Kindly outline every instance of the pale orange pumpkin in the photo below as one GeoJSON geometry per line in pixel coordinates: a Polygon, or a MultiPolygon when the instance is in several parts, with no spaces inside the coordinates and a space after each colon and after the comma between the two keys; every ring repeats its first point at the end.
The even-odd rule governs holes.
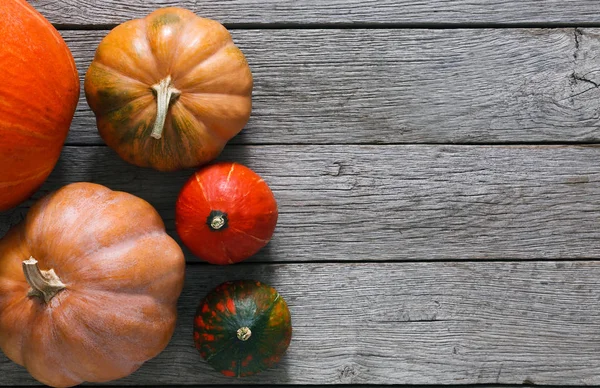
{"type": "Polygon", "coordinates": [[[246,58],[235,45],[226,28],[216,21],[199,17],[190,11],[179,8],[162,8],[144,18],[128,21],[114,28],[101,42],[85,77],[85,92],[88,103],[95,114],[100,135],[123,159],[135,165],[167,171],[198,166],[207,163],[218,156],[227,142],[244,127],[250,117],[253,80],[246,58]]]}
{"type": "Polygon", "coordinates": [[[182,289],[185,265],[183,253],[177,243],[166,234],[163,222],[152,206],[145,201],[127,193],[112,191],[102,186],[89,183],[76,183],[64,187],[40,200],[31,208],[24,221],[12,229],[0,242],[0,347],[7,357],[26,368],[34,378],[45,384],[59,387],[76,385],[83,382],[105,382],[129,375],[164,349],[174,332],[176,317],[176,303],[182,289]]]}

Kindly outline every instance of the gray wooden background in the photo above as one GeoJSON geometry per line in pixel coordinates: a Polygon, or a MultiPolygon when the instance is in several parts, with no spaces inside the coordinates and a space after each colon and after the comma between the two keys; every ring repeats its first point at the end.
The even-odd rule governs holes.
{"type": "MultiPolygon", "coordinates": [[[[187,252],[188,268],[185,288],[181,298],[179,327],[165,352],[116,385],[297,384],[381,384],[600,385],[600,3],[596,0],[300,0],[30,0],[59,29],[73,51],[82,78],[101,39],[113,26],[162,6],[179,5],[225,24],[247,57],[255,77],[254,108],[249,126],[229,144],[221,159],[238,161],[256,170],[271,186],[280,205],[280,220],[271,244],[248,262],[228,267],[207,266],[187,252]],[[223,281],[250,276],[275,286],[290,304],[295,333],[288,353],[279,367],[252,378],[239,381],[223,377],[204,363],[192,345],[192,319],[195,306],[208,290],[223,281]]],[[[192,171],[165,174],[129,166],[104,146],[96,131],[93,115],[82,96],[63,155],[51,177],[34,198],[13,211],[0,213],[0,235],[21,219],[35,198],[74,180],[96,182],[143,197],[159,210],[174,237],[174,205],[179,189],[192,171]]],[[[26,372],[0,355],[0,385],[35,385],[26,372]]]]}

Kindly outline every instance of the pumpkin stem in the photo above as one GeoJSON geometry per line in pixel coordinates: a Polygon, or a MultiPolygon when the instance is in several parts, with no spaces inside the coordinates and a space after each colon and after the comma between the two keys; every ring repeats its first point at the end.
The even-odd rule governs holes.
{"type": "Polygon", "coordinates": [[[212,231],[218,231],[227,228],[228,224],[228,217],[226,213],[219,211],[211,211],[207,219],[207,224],[212,231]]]}
{"type": "Polygon", "coordinates": [[[44,298],[45,303],[49,303],[52,298],[62,290],[66,288],[66,285],[62,283],[60,279],[56,274],[53,269],[46,271],[41,271],[38,265],[38,261],[32,257],[22,262],[25,277],[31,288],[26,296],[44,298]]]}
{"type": "Polygon", "coordinates": [[[171,85],[171,76],[169,75],[157,84],[153,85],[152,88],[156,95],[157,105],[157,114],[151,136],[156,139],[160,139],[163,131],[166,118],[171,102],[182,93],[171,85]]]}
{"type": "Polygon", "coordinates": [[[246,341],[251,337],[252,333],[249,327],[243,327],[237,330],[237,338],[242,341],[246,341]]]}
{"type": "Polygon", "coordinates": [[[219,229],[223,227],[225,223],[225,220],[223,216],[217,216],[213,218],[211,222],[211,227],[214,229],[219,229]]]}

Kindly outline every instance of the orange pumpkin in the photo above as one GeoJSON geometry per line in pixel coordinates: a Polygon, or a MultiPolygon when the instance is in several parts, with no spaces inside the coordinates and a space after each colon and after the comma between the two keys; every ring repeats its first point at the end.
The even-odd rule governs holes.
{"type": "Polygon", "coordinates": [[[216,158],[230,139],[240,132],[249,119],[251,108],[252,76],[244,55],[234,44],[228,31],[216,21],[198,17],[192,12],[179,8],[164,8],[154,12],[145,18],[126,22],[113,29],[101,42],[85,77],[85,92],[88,103],[95,114],[100,135],[123,159],[135,165],[167,171],[198,166],[216,158]]]}
{"type": "Polygon", "coordinates": [[[49,22],[24,0],[2,0],[0,7],[0,211],[12,208],[29,197],[46,179],[56,164],[69,129],[79,97],[79,78],[72,55],[60,35],[49,22]]]}
{"type": "Polygon", "coordinates": [[[164,224],[154,208],[145,201],[127,193],[112,191],[102,186],[89,183],[76,183],[64,187],[40,200],[31,208],[24,221],[12,229],[0,242],[0,348],[13,361],[26,367],[32,376],[42,383],[53,386],[72,386],[84,382],[105,382],[129,375],[164,349],[171,337],[175,327],[176,303],[182,289],[185,264],[183,253],[177,243],[165,233],[164,224]]]}

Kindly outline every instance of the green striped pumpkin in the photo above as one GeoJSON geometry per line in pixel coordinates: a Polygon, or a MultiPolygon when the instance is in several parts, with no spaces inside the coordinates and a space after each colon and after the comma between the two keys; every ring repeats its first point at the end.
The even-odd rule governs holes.
{"type": "Polygon", "coordinates": [[[194,337],[195,345],[203,358],[213,367],[225,376],[236,377],[250,376],[272,367],[279,362],[289,345],[292,333],[291,318],[287,304],[274,288],[255,280],[239,280],[221,284],[209,293],[199,304],[194,321],[194,337]]]}

